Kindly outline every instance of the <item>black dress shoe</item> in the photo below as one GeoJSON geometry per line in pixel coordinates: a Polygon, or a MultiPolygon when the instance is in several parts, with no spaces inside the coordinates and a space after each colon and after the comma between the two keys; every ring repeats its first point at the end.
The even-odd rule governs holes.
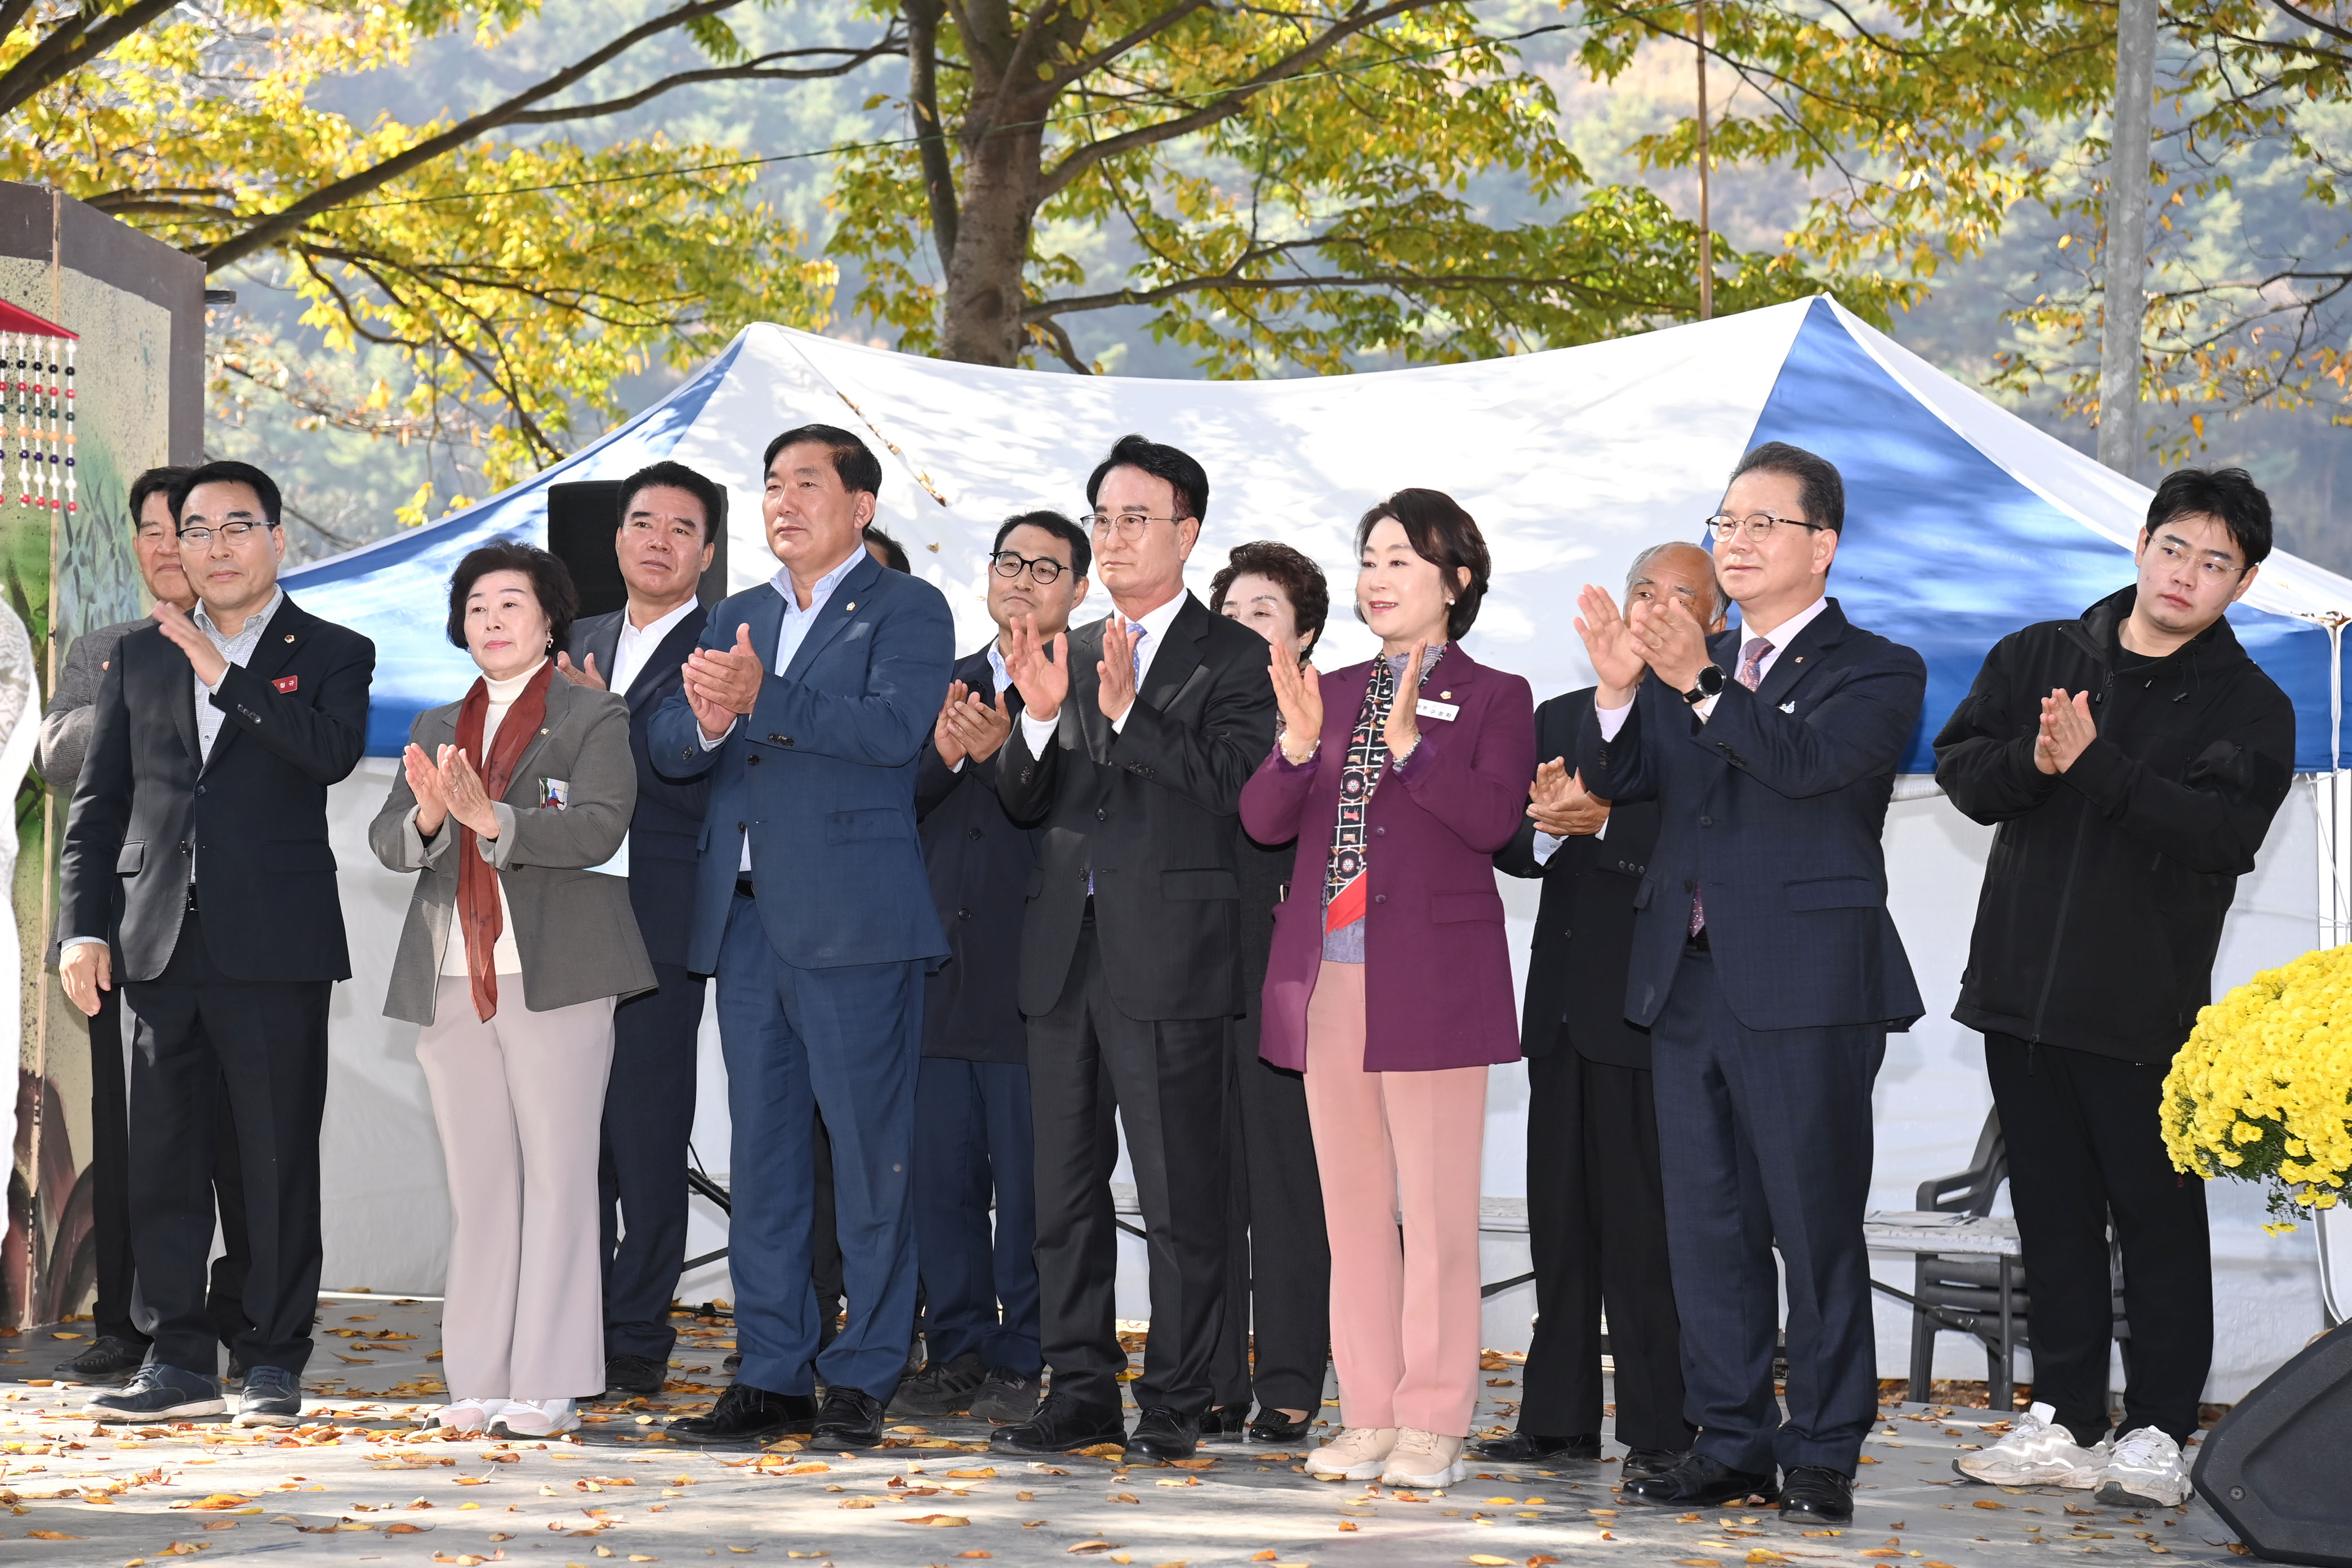
{"type": "Polygon", "coordinates": [[[1260,1405],[1248,1428],[1248,1436],[1252,1441],[1276,1446],[1291,1446],[1306,1443],[1310,1432],[1312,1413],[1293,1423],[1279,1409],[1260,1405]]]}
{"type": "Polygon", "coordinates": [[[1853,1478],[1826,1467],[1801,1466],[1789,1469],[1782,1484],[1780,1505],[1780,1517],[1787,1521],[1838,1526],[1853,1523],[1853,1478]]]}
{"type": "Polygon", "coordinates": [[[656,1396],[663,1393],[667,1370],[664,1363],[646,1357],[625,1353],[606,1356],[605,1363],[604,1399],[612,1400],[656,1396]]]}
{"type": "Polygon", "coordinates": [[[774,1393],[737,1382],[723,1392],[709,1415],[683,1417],[668,1423],[666,1435],[678,1441],[693,1444],[762,1443],[785,1436],[806,1436],[813,1432],[816,1405],[809,1395],[774,1393]]]}
{"type": "Polygon", "coordinates": [[[1193,1458],[1201,1439],[1201,1418],[1181,1415],[1167,1405],[1153,1405],[1143,1410],[1126,1446],[1130,1454],[1139,1453],[1155,1461],[1167,1462],[1193,1458]]]}
{"type": "Polygon", "coordinates": [[[1687,1451],[1650,1448],[1633,1448],[1623,1458],[1621,1474],[1623,1480],[1631,1481],[1666,1474],[1681,1463],[1687,1451]]]}
{"type": "Polygon", "coordinates": [[[978,1352],[968,1352],[950,1362],[929,1361],[919,1372],[903,1378],[888,1407],[888,1414],[900,1416],[931,1416],[969,1410],[983,1384],[987,1371],[978,1352]]]}
{"type": "Polygon", "coordinates": [[[1601,1453],[1601,1438],[1598,1433],[1560,1436],[1545,1436],[1520,1430],[1500,1438],[1486,1440],[1472,1445],[1472,1451],[1482,1458],[1503,1462],[1524,1463],[1553,1459],[1598,1461],[1601,1453]]]}
{"type": "Polygon", "coordinates": [[[816,1415],[810,1447],[840,1452],[876,1447],[881,1443],[885,1405],[862,1390],[844,1385],[830,1386],[816,1415]]]}
{"type": "Polygon", "coordinates": [[[992,1451],[1020,1453],[1065,1453],[1106,1443],[1125,1448],[1127,1436],[1120,1411],[1115,1406],[1092,1406],[1063,1395],[1048,1395],[1035,1415],[1028,1421],[995,1427],[989,1443],[992,1451]]]}
{"type": "Polygon", "coordinates": [[[73,1357],[58,1364],[54,1370],[58,1376],[87,1383],[117,1383],[126,1379],[145,1362],[145,1347],[117,1336],[102,1335],[73,1357]]]}
{"type": "Polygon", "coordinates": [[[980,1392],[972,1397],[968,1410],[971,1415],[999,1424],[1028,1421],[1037,1414],[1040,1399],[1039,1379],[1002,1366],[987,1368],[980,1392]]]}
{"type": "Polygon", "coordinates": [[[740,1367],[742,1357],[740,1350],[729,1353],[723,1360],[721,1366],[723,1371],[731,1373],[737,1372],[740,1367]]]}
{"type": "Polygon", "coordinates": [[[1746,1502],[1759,1505],[1775,1501],[1780,1494],[1772,1475],[1736,1471],[1704,1453],[1691,1452],[1669,1471],[1625,1483],[1622,1489],[1623,1497],[1646,1503],[1676,1508],[1700,1508],[1746,1502]]]}
{"type": "Polygon", "coordinates": [[[1202,1414],[1197,1422],[1200,1441],[1214,1441],[1241,1436],[1247,1426],[1250,1407],[1246,1401],[1234,1405],[1213,1406],[1202,1414]]]}

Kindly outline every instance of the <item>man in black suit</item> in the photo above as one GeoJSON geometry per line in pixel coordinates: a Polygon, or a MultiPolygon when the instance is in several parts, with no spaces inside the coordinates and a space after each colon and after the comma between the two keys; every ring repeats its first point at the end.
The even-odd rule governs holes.
{"type": "Polygon", "coordinates": [[[65,832],[61,978],[69,997],[89,1016],[116,979],[106,938],[120,890],[122,1001],[132,1026],[131,1185],[133,1251],[142,1298],[155,1316],[146,1364],[124,1389],[93,1397],[88,1412],[101,1421],[150,1421],[221,1413],[215,1341],[206,1307],[206,1262],[215,1225],[210,1174],[224,1090],[234,1118],[245,1176],[250,1261],[244,1296],[248,1323],[233,1352],[247,1369],[236,1419],[240,1425],[290,1425],[299,1419],[299,1376],[310,1355],[320,1264],[319,1135],[327,1077],[327,1017],[332,983],[351,973],[325,812],[328,788],[348,775],[362,753],[374,648],[364,637],[302,612],[276,584],[284,547],[277,485],[249,464],[216,461],[188,473],[171,490],[184,564],[200,600],[194,616],[159,604],[156,626],[126,634],[102,682],[89,753],[65,832]]]}
{"type": "Polygon", "coordinates": [[[952,957],[928,980],[923,1054],[916,1097],[915,1208],[929,1363],[901,1384],[890,1413],[922,1416],[962,1410],[999,1422],[1024,1421],[1035,1413],[1043,1360],[1039,1339],[1034,1142],[1027,1034],[1017,994],[1022,916],[1043,830],[1014,824],[998,795],[998,762],[1023,704],[1008,678],[1003,651],[1014,619],[1034,616],[1040,637],[1059,636],[1087,591],[1091,548],[1086,531],[1056,511],[1036,511],[1007,519],[991,549],[987,603],[999,637],[959,663],[919,772],[916,803],[928,871],[952,957]]]}
{"type": "Polygon", "coordinates": [[[1660,836],[1640,889],[1625,1016],[1651,1028],[1669,1247],[1681,1322],[1686,1414],[1700,1433],[1675,1469],[1626,1484],[1627,1498],[1684,1509],[1778,1497],[1783,1519],[1848,1523],[1860,1445],[1876,1412],[1876,1364],[1863,1216],[1872,1169],[1872,1087],[1890,1030],[1906,1029],[1924,1009],[1890,914],[1881,835],[1895,772],[1919,720],[1926,670],[1917,653],[1851,625],[1824,590],[1844,519],[1841,476],[1820,456],[1772,441],[1743,457],[1710,527],[1718,579],[1742,612],[1740,627],[1715,637],[1675,598],[1635,605],[1628,620],[1599,587],[1581,591],[1578,626],[1601,681],[1577,753],[1587,787],[1612,802],[1657,801],[1660,836]],[[1775,1247],[1787,1269],[1787,1412],[1784,1419],[1771,1375],[1780,1282],[1775,1247]]]}
{"type": "Polygon", "coordinates": [[[1034,1421],[1000,1428],[992,1442],[1010,1451],[1056,1452],[1112,1441],[1161,1460],[1190,1457],[1213,1396],[1227,1257],[1224,1129],[1225,1026],[1242,1012],[1235,852],[1240,790],[1271,747],[1276,712],[1265,639],[1208,609],[1183,588],[1182,564],[1199,539],[1208,485],[1199,463],[1180,450],[1129,435],[1091,475],[1087,489],[1096,569],[1115,606],[1105,620],[1046,640],[1026,616],[1015,625],[1005,662],[1025,706],[999,762],[999,792],[1011,816],[1046,827],[1024,925],[1019,997],[1029,1030],[1035,1139],[1042,1336],[1053,1392],[1034,1421]],[[1152,1332],[1135,1396],[1140,1416],[1131,1436],[1125,1432],[1118,1376],[1128,1364],[1115,1332],[1116,1231],[1108,1183],[1123,1127],[1149,1238],[1152,1332]]]}
{"type": "Polygon", "coordinates": [[[660,1394],[676,1335],[667,1313],[685,1256],[688,1218],[687,1163],[695,1109],[698,1037],[708,979],[688,970],[686,950],[709,780],[671,781],[653,768],[646,731],[651,717],[680,686],[683,665],[700,639],[706,616],[696,592],[714,556],[724,500],[713,480],[683,465],[665,460],[638,470],[621,485],[615,550],[628,597],[625,609],[575,622],[558,667],[575,684],[621,691],[627,700],[639,788],[621,867],[659,986],[619,1005],[614,1016],[614,1047],[602,1125],[599,1190],[607,1391],[615,1398],[660,1394]]]}
{"type": "MultiPolygon", "coordinates": [[[[1502,871],[1544,882],[1527,978],[1522,1039],[1528,1069],[1528,1139],[1527,1185],[1538,1312],[1516,1432],[1476,1446],[1482,1457],[1512,1464],[1601,1458],[1601,1319],[1605,1303],[1614,1374],[1616,1439],[1628,1447],[1622,1473],[1628,1480],[1670,1469],[1691,1446],[1680,1366],[1680,1335],[1667,1255],[1649,1033],[1625,1022],[1622,992],[1633,946],[1635,895],[1659,833],[1655,802],[1614,805],[1589,792],[1570,768],[1594,690],[1589,688],[1547,700],[1537,712],[1540,763],[1525,823],[1495,860],[1502,871]]],[[[1705,551],[1679,542],[1642,551],[1628,572],[1629,605],[1677,596],[1712,633],[1722,630],[1727,608],[1705,551]]]]}

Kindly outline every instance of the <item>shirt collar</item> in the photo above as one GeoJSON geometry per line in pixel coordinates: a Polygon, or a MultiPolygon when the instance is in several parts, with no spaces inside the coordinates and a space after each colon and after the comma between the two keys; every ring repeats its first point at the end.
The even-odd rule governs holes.
{"type": "MultiPolygon", "coordinates": [[[[1190,595],[1181,588],[1179,593],[1164,604],[1137,618],[1146,635],[1155,647],[1165,639],[1168,629],[1190,595]]],[[[1111,615],[1126,619],[1124,613],[1114,608],[1111,615]]]]}
{"type": "Polygon", "coordinates": [[[258,610],[247,617],[239,633],[232,638],[221,632],[200,598],[192,617],[215,642],[234,642],[250,637],[257,637],[287,597],[282,586],[275,587],[270,600],[258,610]]]}
{"type": "Polygon", "coordinates": [[[1746,622],[1744,613],[1742,626],[1738,628],[1743,648],[1747,642],[1760,637],[1769,642],[1775,653],[1788,647],[1799,634],[1826,609],[1829,600],[1825,595],[1774,627],[1752,627],[1746,622]]]}
{"type": "Polygon", "coordinates": [[[988,661],[996,683],[996,692],[1001,695],[1009,692],[1012,687],[1007,666],[997,641],[992,640],[986,649],[988,661]]]}
{"type": "Polygon", "coordinates": [[[681,605],[642,628],[635,627],[625,609],[621,625],[621,636],[625,638],[640,639],[657,644],[698,605],[698,598],[689,597],[681,605]]]}
{"type": "Polygon", "coordinates": [[[812,590],[808,608],[801,611],[793,584],[789,567],[782,567],[771,578],[771,585],[784,598],[787,616],[804,614],[814,616],[824,607],[832,593],[841,581],[867,552],[861,538],[840,563],[820,578],[812,590]]]}

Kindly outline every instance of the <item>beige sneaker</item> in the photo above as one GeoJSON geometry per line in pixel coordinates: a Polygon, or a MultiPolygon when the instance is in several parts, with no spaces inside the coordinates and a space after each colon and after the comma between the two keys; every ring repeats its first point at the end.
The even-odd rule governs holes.
{"type": "Polygon", "coordinates": [[[1394,1427],[1372,1428],[1349,1427],[1307,1458],[1305,1473],[1321,1480],[1374,1480],[1380,1478],[1388,1457],[1398,1443],[1399,1429],[1394,1427]]]}
{"type": "Polygon", "coordinates": [[[1436,1435],[1406,1426],[1398,1429],[1394,1446],[1379,1478],[1383,1485],[1426,1489],[1448,1486],[1465,1479],[1470,1469],[1464,1457],[1465,1437],[1436,1435]]]}

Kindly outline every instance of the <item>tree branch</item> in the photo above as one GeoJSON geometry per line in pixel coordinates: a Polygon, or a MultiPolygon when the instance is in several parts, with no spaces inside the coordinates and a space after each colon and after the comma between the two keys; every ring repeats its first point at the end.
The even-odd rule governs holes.
{"type": "Polygon", "coordinates": [[[2298,22],[2322,34],[2352,44],[2352,29],[2326,20],[2305,11],[2289,0],[2272,0],[2275,8],[2298,22]]]}
{"type": "Polygon", "coordinates": [[[960,213],[952,160],[940,116],[938,95],[938,34],[945,8],[944,0],[903,0],[902,8],[908,29],[906,52],[908,60],[909,99],[916,123],[917,148],[931,223],[934,244],[943,274],[954,255],[960,226],[960,213]]]}
{"type": "MultiPolygon", "coordinates": [[[[92,22],[96,13],[86,5],[54,27],[27,54],[0,76],[0,116],[12,111],[31,98],[103,55],[116,44],[173,9],[178,0],[135,0],[124,9],[92,22]]],[[[27,6],[15,5],[10,22],[21,17],[27,6]]],[[[1,37],[13,28],[0,28],[1,37]]]]}
{"type": "Polygon", "coordinates": [[[624,97],[586,104],[526,111],[514,115],[507,123],[514,125],[546,124],[606,116],[632,110],[681,87],[731,80],[806,80],[842,77],[876,58],[904,52],[905,40],[898,34],[895,20],[883,37],[863,47],[818,47],[774,52],[738,65],[675,73],[624,97]],[[807,56],[839,56],[834,64],[801,68],[771,68],[773,61],[807,56]]]}

